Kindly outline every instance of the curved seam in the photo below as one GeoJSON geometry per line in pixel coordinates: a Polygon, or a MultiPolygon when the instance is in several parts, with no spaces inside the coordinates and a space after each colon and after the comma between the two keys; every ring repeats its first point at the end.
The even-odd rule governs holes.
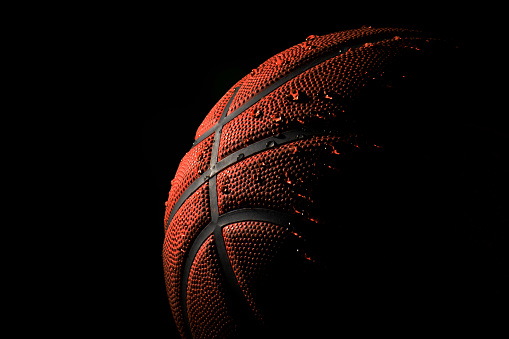
{"type": "Polygon", "coordinates": [[[239,296],[249,306],[248,302],[238,283],[227,253],[222,232],[223,227],[235,223],[245,221],[254,221],[269,222],[286,228],[294,231],[303,225],[310,225],[312,224],[296,216],[283,212],[268,209],[258,208],[245,208],[228,212],[218,217],[217,222],[210,222],[198,235],[185,255],[185,263],[181,283],[181,292],[183,307],[184,321],[189,332],[191,335],[187,311],[187,300],[186,300],[188,281],[192,264],[199,250],[207,239],[214,234],[214,241],[220,257],[221,267],[227,281],[228,285],[234,289],[234,294],[239,296]],[[222,266],[226,263],[226,267],[222,266]],[[224,250],[224,253],[219,252],[224,250]],[[219,239],[219,246],[217,242],[219,239]]]}
{"type": "Polygon", "coordinates": [[[203,133],[199,138],[194,141],[193,146],[196,145],[214,132],[249,108],[270,93],[285,83],[314,67],[335,57],[345,53],[352,49],[356,49],[362,46],[366,43],[377,43],[392,38],[396,35],[400,36],[413,35],[417,35],[421,32],[411,31],[406,31],[404,32],[384,32],[374,35],[366,36],[355,39],[355,43],[341,43],[330,51],[320,55],[314,59],[296,68],[261,91],[261,92],[254,96],[211,128],[203,133]]]}

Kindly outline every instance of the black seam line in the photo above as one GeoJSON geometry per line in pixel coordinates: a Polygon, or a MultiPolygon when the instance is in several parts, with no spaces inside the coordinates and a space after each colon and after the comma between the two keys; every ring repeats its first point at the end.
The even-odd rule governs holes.
{"type": "MultiPolygon", "coordinates": [[[[192,182],[177,201],[171,212],[165,227],[167,229],[177,211],[186,200],[198,189],[205,183],[216,176],[220,172],[230,166],[240,161],[253,155],[276,147],[282,145],[311,137],[321,135],[332,135],[338,133],[338,131],[330,129],[320,130],[305,128],[286,131],[283,133],[263,139],[247,146],[231,154],[215,164],[201,175],[199,178],[192,182]]],[[[215,180],[213,184],[215,185],[215,180]]]]}
{"type": "Polygon", "coordinates": [[[213,222],[217,221],[219,213],[218,208],[217,188],[216,187],[216,175],[209,180],[209,195],[210,203],[211,217],[211,221],[213,222]]]}
{"type": "MultiPolygon", "coordinates": [[[[216,182],[216,176],[209,176],[209,197],[210,203],[211,219],[214,223],[217,220],[219,212],[218,210],[218,206],[216,182]]],[[[220,142],[220,130],[217,130],[215,134],[213,146],[212,149],[212,153],[209,168],[211,168],[215,165],[217,161],[217,157],[218,149],[220,142]]],[[[206,181],[206,178],[203,179],[206,181]]]]}
{"type": "MultiPolygon", "coordinates": [[[[219,212],[218,209],[218,205],[216,183],[216,177],[214,176],[209,179],[209,196],[210,204],[211,218],[212,222],[218,221],[217,220],[219,212]]],[[[209,168],[214,167],[217,162],[218,155],[220,142],[221,138],[221,128],[219,128],[215,131],[214,140],[212,146],[209,168]]],[[[239,88],[237,87],[224,108],[219,120],[220,122],[225,117],[228,110],[239,88]]]]}
{"type": "Polygon", "coordinates": [[[230,106],[240,87],[241,86],[234,88],[234,91],[225,108],[222,113],[220,117],[219,122],[223,120],[226,116],[230,106]]]}
{"type": "Polygon", "coordinates": [[[245,221],[254,221],[269,222],[287,228],[292,231],[306,225],[311,224],[296,216],[278,211],[260,208],[246,208],[232,211],[219,216],[217,221],[209,223],[198,235],[185,255],[184,260],[185,264],[184,266],[181,284],[181,293],[185,327],[190,330],[188,323],[187,302],[186,298],[188,281],[191,267],[195,257],[198,251],[206,240],[213,234],[220,257],[221,265],[225,274],[228,283],[233,289],[234,293],[241,297],[247,303],[245,296],[239,286],[227,254],[222,231],[223,227],[233,223],[245,221]]]}
{"type": "MultiPolygon", "coordinates": [[[[214,241],[219,260],[220,266],[225,278],[226,285],[233,297],[231,300],[231,306],[238,323],[243,328],[255,329],[259,326],[258,322],[245,295],[241,288],[234,271],[228,253],[223,235],[222,228],[219,224],[216,224],[213,230],[214,241]]],[[[194,258],[189,258],[190,262],[194,261],[194,258]]]]}
{"type": "MultiPolygon", "coordinates": [[[[218,203],[216,183],[216,176],[211,178],[207,176],[204,179],[202,183],[209,181],[209,202],[211,214],[211,223],[216,223],[218,219],[218,203]]],[[[181,294],[181,301],[183,309],[185,329],[189,336],[192,337],[192,335],[187,312],[187,283],[182,285],[181,294]]],[[[218,128],[215,133],[211,153],[211,157],[209,165],[209,169],[215,165],[217,161],[217,157],[221,138],[221,128],[218,128]]],[[[220,123],[224,118],[239,88],[237,87],[225,106],[219,120],[220,123]]],[[[179,199],[181,205],[189,196],[192,192],[182,199],[187,191],[187,188],[179,199]]],[[[224,273],[229,268],[224,263],[224,257],[221,261],[222,269],[224,273]]],[[[221,239],[214,241],[217,249],[220,254],[220,243],[221,239]]],[[[177,206],[174,206],[168,222],[167,228],[173,217],[175,208],[177,206]]],[[[184,265],[190,265],[187,257],[183,258],[184,265]]],[[[224,254],[219,256],[220,258],[225,255],[224,254]]],[[[225,247],[223,252],[226,252],[225,247]]],[[[240,287],[236,286],[239,290],[240,287]]],[[[223,242],[223,248],[224,246],[224,240],[223,242]]]]}
{"type": "Polygon", "coordinates": [[[212,147],[211,158],[209,167],[213,167],[216,164],[217,160],[217,156],[219,151],[220,141],[222,126],[222,122],[224,119],[228,111],[230,106],[238,91],[240,87],[234,88],[234,92],[229,100],[222,113],[218,122],[218,127],[215,132],[214,141],[212,147]]]}
{"type": "Polygon", "coordinates": [[[290,80],[296,77],[306,71],[332,58],[345,53],[351,49],[359,48],[368,42],[373,43],[377,43],[395,37],[393,36],[419,35],[421,32],[412,31],[406,32],[384,32],[376,35],[372,35],[355,39],[356,44],[341,45],[337,48],[323,54],[308,63],[298,67],[286,75],[264,89],[222,120],[201,135],[193,144],[193,146],[197,144],[227,123],[246,110],[271,92],[290,80]]]}

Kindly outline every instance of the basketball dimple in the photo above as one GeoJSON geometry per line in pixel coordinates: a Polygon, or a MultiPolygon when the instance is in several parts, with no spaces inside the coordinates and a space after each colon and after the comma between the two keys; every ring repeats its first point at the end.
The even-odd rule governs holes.
{"type": "MultiPolygon", "coordinates": [[[[232,337],[246,335],[246,327],[236,310],[242,304],[249,309],[259,326],[275,321],[266,318],[274,315],[269,298],[263,296],[271,279],[280,279],[282,275],[273,274],[284,258],[298,258],[292,265],[292,275],[308,276],[320,268],[320,244],[311,242],[320,238],[327,223],[322,213],[324,187],[331,181],[342,176],[343,164],[361,154],[380,154],[384,152],[384,143],[374,134],[368,133],[361,121],[377,115],[380,120],[391,113],[373,111],[359,114],[358,103],[366,100],[366,93],[390,90],[404,78],[397,66],[401,61],[412,60],[441,45],[441,41],[408,29],[363,27],[356,29],[319,36],[311,35],[301,43],[271,57],[240,80],[218,101],[197,129],[194,145],[182,160],[174,179],[166,206],[165,221],[166,231],[163,254],[167,290],[173,316],[182,337],[232,337]],[[234,220],[243,210],[261,217],[251,220],[234,220]],[[272,214],[283,215],[294,221],[284,223],[272,214]],[[234,283],[239,289],[231,288],[234,283]]],[[[343,210],[334,211],[339,219],[343,210]]]]}

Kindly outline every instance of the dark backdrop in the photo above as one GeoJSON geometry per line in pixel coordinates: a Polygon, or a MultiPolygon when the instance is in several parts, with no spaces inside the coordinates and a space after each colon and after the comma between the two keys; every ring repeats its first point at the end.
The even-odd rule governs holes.
{"type": "MultiPolygon", "coordinates": [[[[161,252],[163,237],[164,203],[180,160],[190,148],[198,125],[217,101],[236,81],[273,55],[302,41],[311,34],[320,35],[365,25],[377,27],[386,26],[422,29],[457,38],[469,51],[479,56],[479,63],[467,71],[485,66],[488,74],[497,69],[496,61],[485,57],[484,51],[497,47],[498,40],[489,33],[498,30],[500,23],[495,20],[482,21],[492,15],[489,11],[457,6],[443,7],[443,2],[406,2],[351,5],[346,6],[339,1],[326,3],[314,1],[306,3],[293,1],[283,4],[252,2],[238,2],[228,6],[211,2],[173,3],[163,6],[137,5],[94,9],[75,38],[84,41],[82,71],[89,87],[85,94],[93,98],[84,105],[84,125],[91,133],[86,137],[93,142],[92,154],[93,162],[85,170],[94,173],[94,189],[97,199],[90,206],[95,212],[89,225],[89,237],[94,240],[86,249],[96,253],[84,273],[94,311],[86,320],[84,327],[108,333],[114,336],[129,335],[146,338],[166,338],[177,337],[164,287],[161,252]]],[[[485,114],[496,118],[493,112],[485,114]]]]}

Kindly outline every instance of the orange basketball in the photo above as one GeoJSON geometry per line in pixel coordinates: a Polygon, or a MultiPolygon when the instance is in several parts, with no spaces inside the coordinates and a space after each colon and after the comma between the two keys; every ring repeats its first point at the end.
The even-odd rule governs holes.
{"type": "MultiPolygon", "coordinates": [[[[439,112],[450,110],[452,99],[436,110],[436,102],[455,95],[452,90],[443,95],[452,76],[436,78],[450,65],[457,46],[422,32],[407,29],[363,27],[321,36],[314,35],[270,58],[233,85],[211,110],[197,129],[194,144],[182,160],[171,185],[164,220],[166,232],[163,251],[166,286],[173,317],[182,337],[191,338],[270,336],[319,336],[338,326],[362,327],[363,318],[377,329],[394,321],[412,321],[409,298],[424,305],[437,283],[419,270],[426,266],[426,256],[419,251],[433,237],[418,235],[431,224],[427,213],[419,212],[427,208],[427,196],[414,193],[432,190],[437,179],[434,162],[427,162],[447,140],[435,137],[450,125],[439,112]],[[416,281],[431,287],[417,293],[416,281]],[[416,170],[430,175],[416,177],[416,170]]],[[[436,201],[445,202],[439,193],[436,201]]]]}

